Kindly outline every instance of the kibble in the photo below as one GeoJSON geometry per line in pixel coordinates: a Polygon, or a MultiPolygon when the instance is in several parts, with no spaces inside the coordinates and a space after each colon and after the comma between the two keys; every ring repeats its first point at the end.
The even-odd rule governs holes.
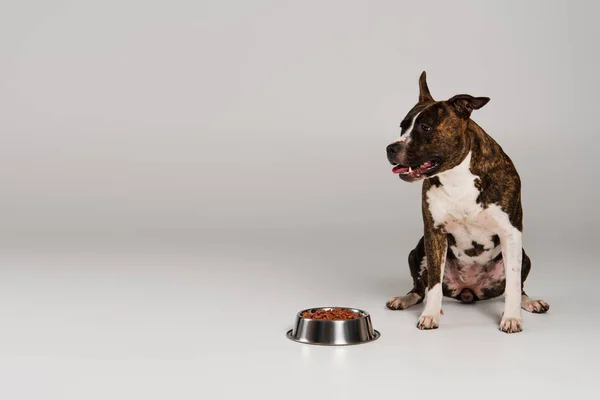
{"type": "Polygon", "coordinates": [[[310,319],[325,320],[345,320],[356,319],[361,317],[361,315],[355,312],[350,309],[336,307],[329,309],[320,309],[313,311],[311,310],[305,311],[300,315],[304,318],[310,319]]]}

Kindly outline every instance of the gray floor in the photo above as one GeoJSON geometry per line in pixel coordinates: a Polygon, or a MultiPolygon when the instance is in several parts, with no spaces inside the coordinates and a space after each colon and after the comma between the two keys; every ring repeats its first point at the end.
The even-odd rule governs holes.
{"type": "Polygon", "coordinates": [[[572,271],[592,271],[593,260],[552,253],[535,246],[529,250],[535,265],[526,287],[532,296],[546,299],[552,307],[548,315],[524,314],[525,332],[506,336],[497,329],[502,307],[501,299],[469,306],[446,300],[440,330],[421,332],[414,327],[422,305],[406,311],[385,310],[385,299],[409,290],[409,277],[405,259],[415,240],[379,230],[343,229],[218,233],[193,239],[159,238],[112,239],[102,238],[72,238],[6,242],[1,254],[0,308],[0,399],[236,399],[371,398],[396,399],[408,396],[455,398],[571,398],[597,398],[597,360],[600,355],[596,332],[598,299],[592,278],[572,271]],[[298,309],[322,305],[348,305],[368,310],[382,336],[374,343],[342,348],[315,347],[294,343],[284,337],[298,309]]]}

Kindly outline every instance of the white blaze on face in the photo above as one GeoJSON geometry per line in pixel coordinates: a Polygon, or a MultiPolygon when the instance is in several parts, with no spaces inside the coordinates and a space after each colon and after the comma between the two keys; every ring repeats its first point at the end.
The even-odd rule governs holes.
{"type": "Polygon", "coordinates": [[[400,138],[396,140],[396,142],[401,143],[407,143],[407,145],[410,140],[410,134],[412,131],[414,127],[415,122],[417,118],[420,114],[422,112],[418,112],[413,118],[409,127],[403,132],[401,132],[401,134],[400,138]]]}

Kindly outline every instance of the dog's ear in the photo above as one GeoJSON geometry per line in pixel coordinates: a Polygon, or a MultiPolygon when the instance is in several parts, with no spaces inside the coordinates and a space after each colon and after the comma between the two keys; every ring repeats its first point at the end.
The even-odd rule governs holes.
{"type": "Polygon", "coordinates": [[[464,94],[460,94],[462,95],[457,95],[449,99],[448,103],[452,105],[455,109],[458,114],[464,117],[469,118],[473,110],[479,109],[489,102],[491,98],[485,97],[474,97],[470,95],[464,94]]]}
{"type": "Polygon", "coordinates": [[[419,87],[420,91],[419,96],[419,103],[423,103],[434,102],[434,100],[430,93],[426,80],[426,73],[427,72],[423,71],[419,79],[419,87]]]}

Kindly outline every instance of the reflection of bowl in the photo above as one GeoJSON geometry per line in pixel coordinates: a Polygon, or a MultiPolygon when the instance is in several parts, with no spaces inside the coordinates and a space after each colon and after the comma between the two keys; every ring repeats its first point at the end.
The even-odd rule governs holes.
{"type": "Polygon", "coordinates": [[[337,307],[349,309],[360,315],[357,319],[334,320],[312,319],[301,317],[305,311],[330,310],[336,307],[318,307],[300,311],[296,316],[295,324],[293,329],[287,332],[287,337],[292,340],[302,343],[320,345],[351,345],[371,342],[379,338],[380,333],[373,329],[370,316],[367,312],[357,309],[346,307],[337,307]]]}

